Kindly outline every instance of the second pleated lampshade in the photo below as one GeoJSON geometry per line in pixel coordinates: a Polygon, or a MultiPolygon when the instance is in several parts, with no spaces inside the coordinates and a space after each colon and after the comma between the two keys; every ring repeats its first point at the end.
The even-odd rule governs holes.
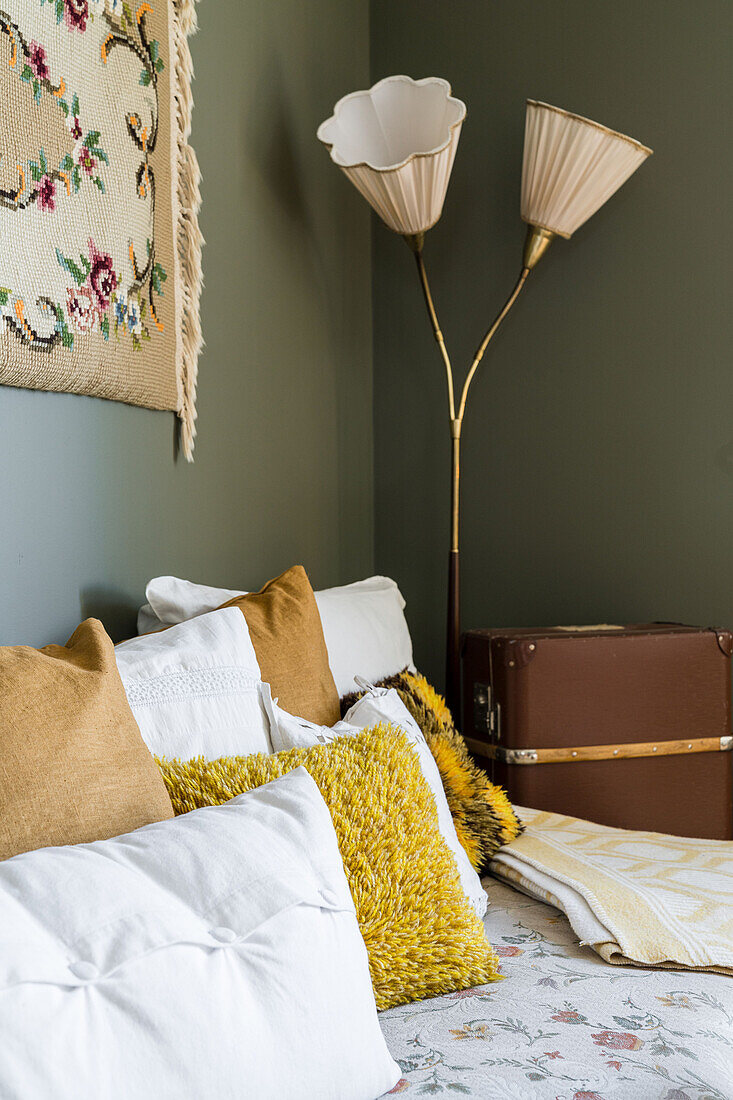
{"type": "Polygon", "coordinates": [[[636,170],[653,151],[637,141],[583,117],[541,102],[527,100],[522,177],[521,214],[524,221],[566,238],[595,213],[636,170]]]}

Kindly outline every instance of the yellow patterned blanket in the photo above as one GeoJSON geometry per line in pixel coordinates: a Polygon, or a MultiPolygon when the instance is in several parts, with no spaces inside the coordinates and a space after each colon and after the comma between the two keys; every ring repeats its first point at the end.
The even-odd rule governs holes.
{"type": "Polygon", "coordinates": [[[704,970],[733,975],[733,843],[622,830],[548,812],[516,807],[527,831],[498,852],[491,863],[491,873],[533,897],[549,902],[565,913],[581,943],[593,948],[603,959],[612,964],[704,970]]]}

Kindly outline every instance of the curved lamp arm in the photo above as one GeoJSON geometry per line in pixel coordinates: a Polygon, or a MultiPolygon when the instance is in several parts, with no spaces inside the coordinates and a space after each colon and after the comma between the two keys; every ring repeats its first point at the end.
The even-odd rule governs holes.
{"type": "Polygon", "coordinates": [[[451,500],[451,524],[449,568],[446,691],[446,699],[451,710],[457,714],[460,698],[460,657],[459,652],[460,630],[459,539],[460,527],[460,439],[469,390],[488,345],[518,297],[530,272],[554,238],[554,234],[529,226],[521,273],[511,293],[487,331],[478,347],[462,388],[458,411],[455,406],[455,384],[453,370],[433,300],[423,256],[423,234],[404,236],[415,257],[418,273],[431,326],[445,366],[452,447],[451,500]]]}

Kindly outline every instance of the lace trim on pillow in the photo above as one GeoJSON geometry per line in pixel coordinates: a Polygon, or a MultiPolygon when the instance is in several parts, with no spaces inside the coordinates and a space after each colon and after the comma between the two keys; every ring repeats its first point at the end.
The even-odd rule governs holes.
{"type": "Polygon", "coordinates": [[[133,707],[150,707],[187,698],[206,698],[255,692],[259,693],[260,681],[243,669],[234,667],[214,667],[167,673],[143,680],[129,680],[124,685],[129,704],[133,707]]]}

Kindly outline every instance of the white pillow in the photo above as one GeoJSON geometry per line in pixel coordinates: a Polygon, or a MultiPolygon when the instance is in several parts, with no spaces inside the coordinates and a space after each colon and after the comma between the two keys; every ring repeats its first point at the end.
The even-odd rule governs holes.
{"type": "MultiPolygon", "coordinates": [[[[331,670],[340,697],[355,690],[354,676],[359,674],[374,682],[401,671],[406,667],[414,670],[411,638],[404,614],[405,602],[396,583],[387,577],[375,576],[359,582],[316,592],[315,596],[321,617],[331,670]]],[[[142,633],[189,619],[218,607],[244,592],[201,585],[171,576],[161,576],[151,580],[146,588],[147,603],[139,609],[138,630],[142,633]]]]}
{"type": "Polygon", "coordinates": [[[114,1097],[213,1100],[243,1096],[266,1100],[372,1100],[395,1085],[401,1072],[388,1053],[378,1022],[367,959],[329,812],[313,780],[301,767],[274,782],[217,807],[208,807],[104,842],[36,850],[0,862],[0,1096],[5,1100],[108,1100],[114,1097]]]}
{"type": "Polygon", "coordinates": [[[160,756],[186,759],[200,754],[211,760],[222,756],[271,751],[268,719],[263,700],[264,685],[244,616],[238,608],[224,608],[158,632],[120,643],[115,649],[117,664],[130,705],[144,740],[150,751],[160,756]]]}
{"type": "Polygon", "coordinates": [[[311,747],[318,743],[328,743],[341,736],[353,735],[363,729],[382,723],[398,727],[406,733],[418,756],[422,771],[435,799],[440,831],[455,859],[464,891],[479,916],[483,919],[487,906],[487,896],[458,838],[446,797],[438,767],[421,730],[405,706],[396,690],[370,687],[369,691],[349,709],[343,720],[332,727],[324,727],[290,715],[269,698],[266,703],[270,716],[271,740],[274,752],[301,747],[311,747]]]}

